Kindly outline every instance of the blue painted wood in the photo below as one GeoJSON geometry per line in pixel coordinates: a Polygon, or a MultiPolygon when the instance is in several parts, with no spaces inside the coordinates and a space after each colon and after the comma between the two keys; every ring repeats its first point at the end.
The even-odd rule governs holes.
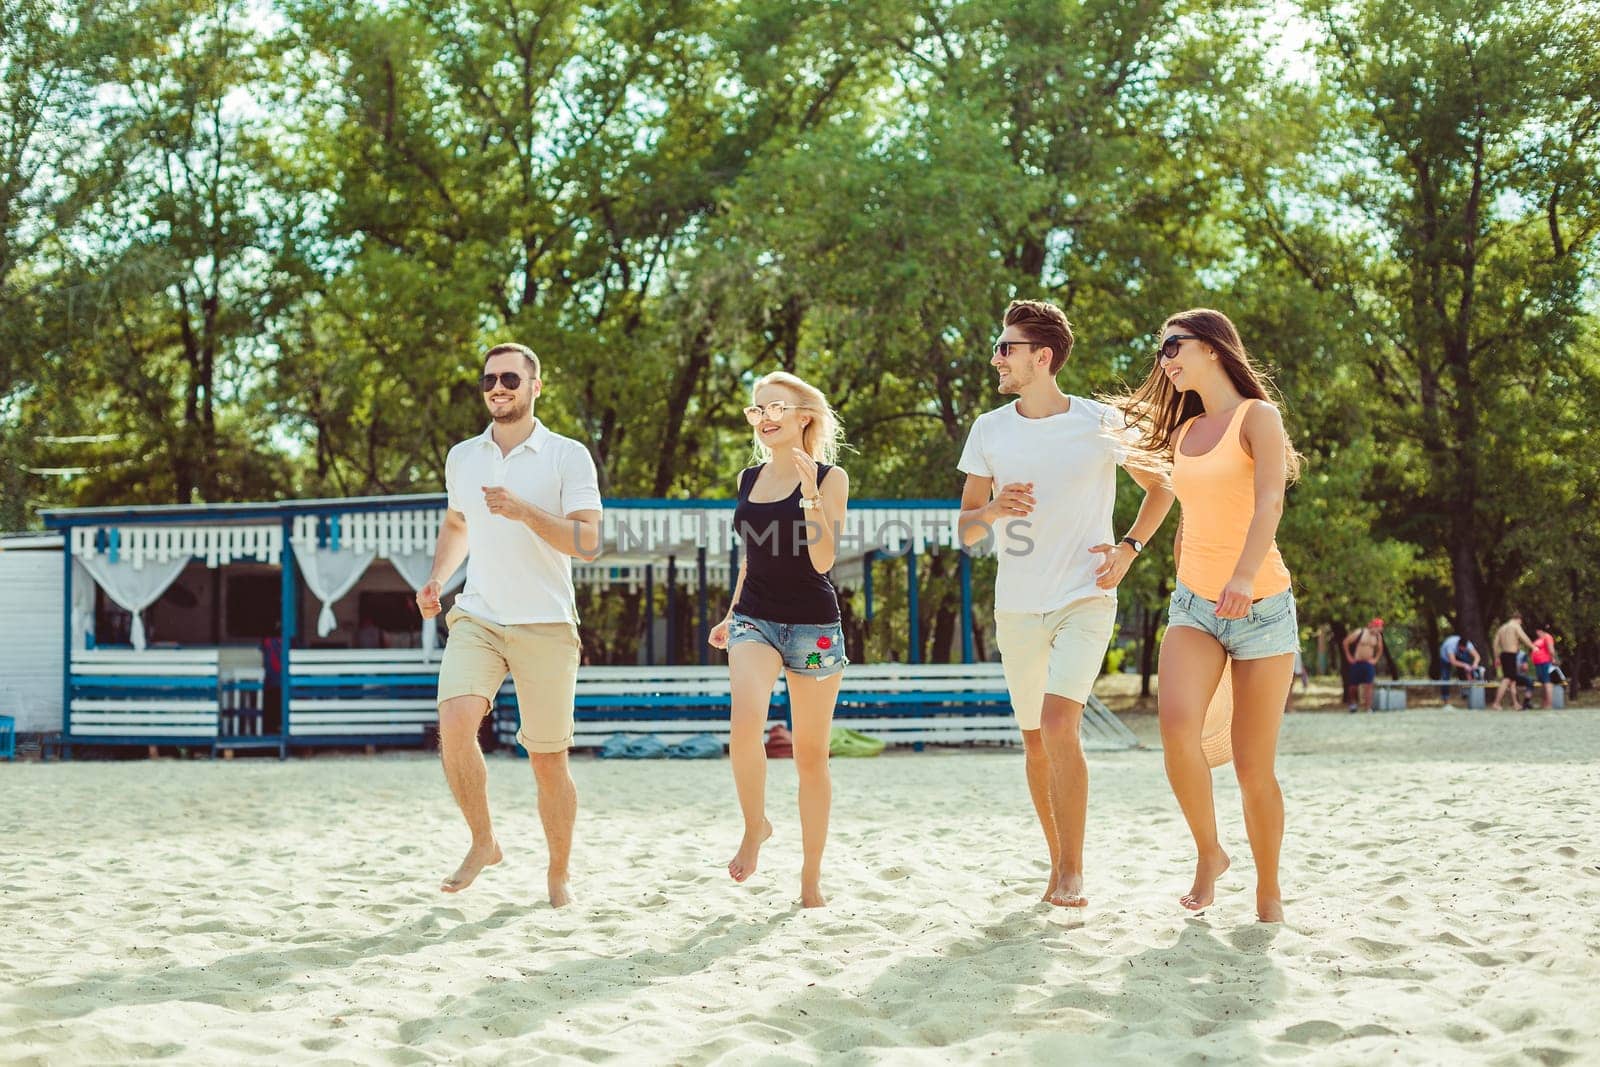
{"type": "Polygon", "coordinates": [[[122,676],[100,675],[69,675],[72,689],[136,690],[157,689],[216,690],[218,682],[215,676],[122,676]]]}
{"type": "Polygon", "coordinates": [[[71,529],[62,529],[62,561],[64,569],[63,584],[63,654],[62,689],[63,741],[61,752],[63,759],[70,758],[72,681],[71,674],[71,664],[74,640],[73,625],[73,558],[71,550],[71,529]]]}
{"type": "Polygon", "coordinates": [[[971,558],[967,552],[962,550],[959,562],[961,607],[962,649],[963,663],[972,663],[975,657],[974,644],[974,633],[972,571],[971,558]]]}

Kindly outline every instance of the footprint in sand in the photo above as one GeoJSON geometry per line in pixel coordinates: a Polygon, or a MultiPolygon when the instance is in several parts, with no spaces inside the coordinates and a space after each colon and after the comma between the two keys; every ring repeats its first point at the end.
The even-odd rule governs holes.
{"type": "Polygon", "coordinates": [[[1407,951],[1407,946],[1379,941],[1359,936],[1349,937],[1349,943],[1362,951],[1366,957],[1373,960],[1384,961],[1391,959],[1407,951]]]}
{"type": "Polygon", "coordinates": [[[1301,1045],[1323,1045],[1342,1039],[1345,1035],[1344,1029],[1337,1024],[1327,1020],[1311,1020],[1290,1026],[1282,1035],[1282,1040],[1301,1045]]]}

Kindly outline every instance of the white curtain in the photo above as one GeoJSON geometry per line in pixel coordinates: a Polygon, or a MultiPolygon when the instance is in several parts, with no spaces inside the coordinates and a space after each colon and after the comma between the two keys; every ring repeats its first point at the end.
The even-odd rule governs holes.
{"type": "Polygon", "coordinates": [[[296,543],[295,557],[307,585],[322,604],[318,617],[317,632],[319,637],[325,637],[337,628],[337,621],[332,606],[350,591],[377,555],[374,551],[335,551],[319,548],[308,551],[296,543]]]}
{"type": "MultiPolygon", "coordinates": [[[[81,558],[82,565],[113,601],[132,614],[131,643],[136,650],[145,650],[146,636],[141,612],[160,597],[191,561],[187,556],[162,562],[146,560],[140,567],[124,562],[111,563],[107,558],[98,555],[81,558]]],[[[79,604],[74,597],[74,616],[79,604]]]]}
{"type": "MultiPolygon", "coordinates": [[[[415,591],[420,589],[427,581],[432,569],[433,557],[432,552],[412,552],[392,555],[387,558],[401,576],[415,591]]],[[[424,620],[422,628],[422,645],[425,661],[431,661],[436,651],[438,634],[437,620],[424,620]]],[[[441,597],[454,591],[464,584],[466,573],[464,563],[442,587],[441,597]]]]}
{"type": "Polygon", "coordinates": [[[73,557],[71,562],[72,572],[72,601],[70,625],[72,629],[72,649],[81,650],[88,648],[88,637],[94,630],[95,586],[94,578],[78,558],[73,557]]]}

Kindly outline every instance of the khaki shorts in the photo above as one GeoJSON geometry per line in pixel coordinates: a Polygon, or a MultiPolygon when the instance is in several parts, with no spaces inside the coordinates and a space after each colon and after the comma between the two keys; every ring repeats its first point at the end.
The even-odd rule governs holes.
{"type": "Polygon", "coordinates": [[[529,753],[565,752],[573,742],[575,680],[580,659],[580,642],[576,626],[567,622],[500,626],[452,609],[446,617],[449,634],[440,669],[437,703],[463,696],[479,696],[491,710],[507,673],[513,677],[521,724],[516,738],[529,753]]]}
{"type": "Polygon", "coordinates": [[[1081,704],[1086,703],[1107,652],[1115,621],[1117,601],[1110,597],[1091,597],[1072,602],[1048,613],[995,612],[996,638],[1015,716],[1023,731],[1040,730],[1043,700],[1047,692],[1081,704]]]}

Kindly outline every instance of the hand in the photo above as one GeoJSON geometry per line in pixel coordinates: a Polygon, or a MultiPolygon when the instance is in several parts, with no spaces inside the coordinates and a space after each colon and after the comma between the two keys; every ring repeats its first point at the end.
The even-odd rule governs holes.
{"type": "Polygon", "coordinates": [[[1036,503],[1033,493],[1033,483],[1009,483],[1002,488],[990,506],[1002,516],[1027,516],[1033,511],[1036,503]]]}
{"type": "Polygon", "coordinates": [[[485,501],[491,513],[517,521],[524,521],[529,512],[529,505],[524,501],[503,487],[497,486],[484,486],[483,490],[485,501]]]}
{"type": "Polygon", "coordinates": [[[1119,543],[1115,545],[1101,544],[1090,548],[1088,552],[1101,554],[1105,557],[1095,572],[1096,585],[1102,589],[1114,589],[1119,585],[1137,554],[1129,544],[1119,543]]]}
{"type": "Polygon", "coordinates": [[[796,468],[800,478],[802,497],[808,499],[815,498],[819,494],[818,480],[818,469],[815,460],[801,448],[796,447],[792,450],[796,468]]]}
{"type": "Polygon", "coordinates": [[[1219,598],[1215,612],[1216,617],[1223,619],[1239,619],[1248,615],[1252,602],[1253,580],[1236,576],[1228,582],[1219,598]]]}
{"type": "Polygon", "coordinates": [[[729,634],[729,619],[724,619],[713,627],[708,636],[708,645],[718,649],[727,649],[729,634]]]}
{"type": "Polygon", "coordinates": [[[430,580],[417,591],[415,599],[423,620],[428,620],[437,616],[441,610],[442,583],[437,580],[430,580]]]}

